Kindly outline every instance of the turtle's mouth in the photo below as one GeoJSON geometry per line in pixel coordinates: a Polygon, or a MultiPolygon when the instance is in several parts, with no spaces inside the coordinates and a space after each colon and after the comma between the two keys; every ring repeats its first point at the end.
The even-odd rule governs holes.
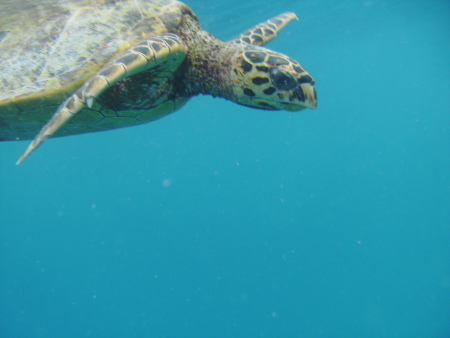
{"type": "Polygon", "coordinates": [[[259,97],[253,98],[247,102],[239,102],[238,100],[234,101],[240,104],[253,108],[267,110],[282,110],[294,112],[302,110],[306,108],[313,109],[313,110],[317,108],[317,96],[313,81],[296,85],[293,89],[284,91],[284,94],[273,94],[272,97],[264,98],[259,97]]]}
{"type": "Polygon", "coordinates": [[[291,111],[299,111],[306,108],[313,109],[313,110],[317,108],[317,94],[314,85],[310,83],[304,83],[299,85],[296,89],[294,89],[290,96],[290,101],[284,102],[280,102],[284,110],[291,111]]]}

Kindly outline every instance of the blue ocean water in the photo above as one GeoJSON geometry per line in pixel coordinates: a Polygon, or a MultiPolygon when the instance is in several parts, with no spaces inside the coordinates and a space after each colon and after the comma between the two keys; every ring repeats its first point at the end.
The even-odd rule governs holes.
{"type": "Polygon", "coordinates": [[[162,120],[134,128],[49,140],[19,167],[14,164],[28,142],[5,142],[0,145],[0,337],[450,337],[450,19],[450,1],[382,0],[265,0],[208,2],[195,0],[185,2],[196,12],[206,30],[227,41],[250,26],[285,11],[294,11],[301,21],[290,23],[268,47],[297,59],[315,77],[320,107],[298,113],[258,111],[206,96],[193,98],[182,110],[162,120]]]}

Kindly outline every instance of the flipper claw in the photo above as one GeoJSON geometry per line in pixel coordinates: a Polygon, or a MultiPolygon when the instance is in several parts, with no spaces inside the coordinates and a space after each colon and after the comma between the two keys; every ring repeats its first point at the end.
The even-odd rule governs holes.
{"type": "Polygon", "coordinates": [[[89,97],[87,98],[86,99],[86,103],[89,108],[92,108],[94,103],[94,97],[89,97]]]}

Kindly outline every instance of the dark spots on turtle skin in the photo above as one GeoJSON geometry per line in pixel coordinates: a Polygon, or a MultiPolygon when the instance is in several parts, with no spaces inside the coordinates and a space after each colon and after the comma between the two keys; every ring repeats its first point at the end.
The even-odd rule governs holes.
{"type": "Polygon", "coordinates": [[[269,28],[270,29],[275,32],[279,31],[278,30],[277,26],[269,21],[266,23],[269,28]]]}
{"type": "Polygon", "coordinates": [[[299,85],[300,84],[305,83],[309,83],[314,84],[314,80],[312,78],[309,74],[304,74],[306,75],[302,75],[298,80],[299,85]]]}
{"type": "MultiPolygon", "coordinates": [[[[132,64],[142,57],[142,56],[143,55],[130,53],[125,55],[124,56],[117,60],[117,62],[120,62],[127,66],[132,64]]],[[[101,75],[103,75],[107,76],[106,74],[102,74],[105,72],[102,72],[101,75]]],[[[108,68],[112,68],[114,67],[110,67],[108,68]]]]}
{"type": "Polygon", "coordinates": [[[282,20],[275,18],[269,20],[270,22],[271,23],[277,26],[281,25],[283,22],[282,20]]]}
{"type": "Polygon", "coordinates": [[[256,66],[256,69],[259,71],[267,73],[269,72],[269,67],[263,66],[256,66]]]}
{"type": "Polygon", "coordinates": [[[246,71],[246,73],[251,71],[252,69],[252,64],[251,64],[244,59],[242,59],[241,65],[241,69],[242,68],[245,73],[246,71]]]}
{"type": "Polygon", "coordinates": [[[267,37],[275,35],[275,32],[273,30],[266,28],[264,28],[264,35],[267,37]]]}
{"type": "Polygon", "coordinates": [[[270,87],[268,88],[263,91],[264,93],[264,94],[268,95],[272,95],[276,90],[276,88],[274,87],[270,87]]]}
{"type": "Polygon", "coordinates": [[[148,45],[138,45],[138,46],[133,48],[133,52],[134,51],[143,55],[148,59],[150,58],[154,58],[154,54],[153,50],[148,47],[148,45]]]}
{"type": "Polygon", "coordinates": [[[273,69],[272,69],[270,73],[271,79],[273,83],[278,89],[285,90],[290,90],[297,86],[297,80],[294,78],[289,74],[279,70],[279,69],[275,68],[273,69]]]}
{"type": "Polygon", "coordinates": [[[275,56],[272,55],[271,57],[270,55],[267,62],[272,65],[278,65],[276,66],[283,65],[289,65],[290,63],[286,60],[283,58],[275,56]]]}
{"type": "Polygon", "coordinates": [[[249,52],[245,52],[245,57],[251,62],[255,64],[264,62],[264,61],[266,57],[266,53],[262,52],[254,51],[247,51],[249,52]]]}
{"type": "Polygon", "coordinates": [[[163,47],[163,45],[159,42],[150,42],[150,44],[149,44],[151,48],[156,52],[154,53],[158,53],[163,47]]]}
{"type": "Polygon", "coordinates": [[[298,73],[304,73],[305,71],[304,69],[297,65],[293,64],[292,66],[294,70],[298,73]]]}
{"type": "Polygon", "coordinates": [[[279,100],[283,100],[284,99],[284,95],[282,93],[278,93],[277,95],[279,100]]]}
{"type": "Polygon", "coordinates": [[[289,97],[289,100],[292,101],[296,101],[305,102],[305,96],[301,87],[299,85],[291,94],[289,97]]]}
{"type": "MultiPolygon", "coordinates": [[[[87,58],[83,56],[81,58],[80,56],[77,60],[77,63],[82,63],[88,60],[87,59],[87,58]]],[[[0,40],[1,42],[1,38],[0,40]]]]}
{"type": "Polygon", "coordinates": [[[258,35],[254,35],[253,38],[253,43],[259,45],[259,44],[263,44],[264,42],[263,38],[262,37],[258,35]]]}
{"type": "Polygon", "coordinates": [[[251,44],[251,41],[249,37],[243,37],[242,40],[244,43],[251,44]]]}
{"type": "Polygon", "coordinates": [[[244,93],[246,96],[253,97],[256,95],[254,91],[249,88],[244,88],[244,93]]]}
{"type": "Polygon", "coordinates": [[[261,28],[257,28],[254,32],[254,34],[261,35],[264,33],[262,31],[261,28]]]}
{"type": "Polygon", "coordinates": [[[256,85],[261,85],[269,82],[269,79],[265,77],[254,77],[252,80],[252,82],[256,85]]]}
{"type": "Polygon", "coordinates": [[[169,47],[169,48],[175,45],[176,43],[177,42],[169,38],[165,38],[167,39],[164,39],[164,41],[169,47]]]}
{"type": "Polygon", "coordinates": [[[168,34],[162,39],[169,47],[169,48],[174,46],[180,43],[180,40],[178,36],[174,34],[168,34]]]}
{"type": "MultiPolygon", "coordinates": [[[[108,67],[102,70],[99,74],[100,76],[104,77],[105,80],[108,81],[108,78],[113,77],[115,72],[117,72],[117,68],[119,67],[123,67],[123,65],[116,63],[116,64],[108,66],[108,67]]],[[[118,60],[118,61],[122,62],[122,59],[118,60]]]]}

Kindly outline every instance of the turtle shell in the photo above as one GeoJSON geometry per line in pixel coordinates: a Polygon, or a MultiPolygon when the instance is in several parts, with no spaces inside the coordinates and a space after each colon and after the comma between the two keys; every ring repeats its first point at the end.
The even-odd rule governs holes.
{"type": "MultiPolygon", "coordinates": [[[[50,118],[61,103],[109,60],[131,46],[149,37],[168,32],[177,33],[182,17],[182,13],[189,9],[185,4],[170,0],[82,0],[1,0],[0,7],[0,140],[19,140],[32,139],[40,129],[50,118]]],[[[94,105],[91,109],[86,108],[54,135],[59,136],[104,130],[143,123],[159,118],[179,108],[185,101],[174,102],[168,96],[158,92],[152,94],[155,102],[151,109],[127,111],[126,109],[109,109],[99,104],[94,105]],[[108,121],[108,117],[122,117],[113,123],[108,121]],[[145,119],[136,118],[136,114],[146,114],[145,119]]],[[[160,81],[166,80],[171,74],[156,74],[160,81]]],[[[149,90],[159,83],[149,83],[149,90]]]]}

